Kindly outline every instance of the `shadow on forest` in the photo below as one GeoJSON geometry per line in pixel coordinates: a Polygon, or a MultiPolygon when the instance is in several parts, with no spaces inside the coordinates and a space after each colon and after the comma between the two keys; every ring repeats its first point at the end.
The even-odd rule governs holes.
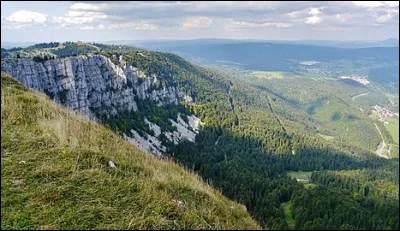
{"type": "Polygon", "coordinates": [[[169,153],[180,163],[198,173],[207,181],[220,190],[227,196],[245,205],[255,219],[259,221],[262,225],[271,229],[285,229],[287,225],[282,217],[281,203],[289,201],[295,190],[301,190],[302,186],[286,175],[287,171],[339,170],[345,169],[378,168],[388,164],[390,160],[379,158],[369,154],[352,155],[332,149],[322,149],[314,148],[307,144],[297,149],[295,155],[291,153],[277,155],[267,151],[266,145],[262,141],[247,137],[243,134],[237,134],[227,129],[205,126],[196,137],[196,142],[183,141],[176,146],[170,148],[169,153]]]}

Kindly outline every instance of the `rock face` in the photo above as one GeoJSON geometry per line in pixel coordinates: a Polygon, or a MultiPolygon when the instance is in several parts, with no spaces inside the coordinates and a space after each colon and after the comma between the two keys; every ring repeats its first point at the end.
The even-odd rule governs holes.
{"type": "Polygon", "coordinates": [[[154,136],[147,133],[144,134],[144,137],[139,135],[139,133],[134,130],[131,130],[132,138],[124,134],[124,138],[134,144],[140,149],[145,152],[150,152],[158,156],[162,155],[166,151],[166,147],[159,140],[160,134],[164,134],[167,139],[175,144],[179,144],[179,141],[186,140],[194,142],[196,136],[199,132],[199,128],[204,125],[199,118],[193,115],[187,116],[188,120],[188,124],[182,119],[182,115],[178,112],[177,121],[170,119],[171,124],[177,128],[177,131],[169,132],[162,132],[159,126],[149,121],[145,118],[145,122],[154,133],[154,136]]]}
{"type": "MultiPolygon", "coordinates": [[[[148,99],[156,101],[158,105],[171,104],[178,104],[179,101],[184,100],[188,103],[192,102],[192,98],[186,95],[173,85],[160,88],[155,87],[159,81],[156,76],[147,76],[136,68],[128,65],[123,61],[123,57],[119,56],[117,61],[122,65],[115,65],[109,58],[102,55],[83,55],[75,57],[58,58],[54,60],[48,60],[44,62],[36,62],[30,59],[6,60],[1,62],[1,69],[27,87],[40,92],[44,92],[54,99],[57,103],[64,105],[68,108],[86,115],[92,119],[96,119],[94,111],[109,117],[121,111],[138,111],[136,100],[148,99]]],[[[154,131],[155,137],[147,134],[143,138],[136,131],[131,130],[132,137],[125,136],[125,138],[143,150],[158,155],[165,153],[166,149],[158,139],[161,131],[158,125],[152,123],[145,119],[145,123],[154,131]]],[[[164,132],[168,139],[176,144],[179,140],[186,139],[193,142],[198,131],[198,127],[202,122],[193,115],[188,117],[189,124],[185,123],[178,114],[178,121],[169,120],[176,126],[178,131],[171,132],[164,132]]]]}
{"type": "MultiPolygon", "coordinates": [[[[43,62],[36,62],[30,59],[22,59],[10,61],[2,61],[1,69],[24,85],[37,91],[44,92],[53,97],[56,102],[60,103],[69,108],[87,115],[92,116],[92,112],[95,110],[107,116],[116,114],[120,110],[136,111],[137,109],[135,98],[142,99],[150,99],[158,102],[159,105],[172,103],[177,104],[180,100],[185,98],[185,94],[181,92],[174,86],[169,86],[162,89],[156,89],[152,86],[159,81],[157,77],[147,76],[136,68],[125,64],[123,67],[116,65],[107,57],[100,55],[88,55],[84,56],[60,58],[43,62]]],[[[118,59],[122,59],[121,55],[118,59]]]]}

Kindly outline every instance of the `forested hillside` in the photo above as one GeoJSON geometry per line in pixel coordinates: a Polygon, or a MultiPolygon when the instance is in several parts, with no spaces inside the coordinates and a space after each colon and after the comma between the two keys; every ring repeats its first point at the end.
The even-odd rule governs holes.
{"type": "Polygon", "coordinates": [[[103,123],[110,125],[116,132],[125,133],[131,129],[151,133],[150,129],[145,123],[139,122],[145,117],[165,130],[174,130],[172,123],[166,122],[168,118],[175,117],[178,112],[185,115],[195,114],[204,124],[193,142],[183,140],[175,144],[158,137],[167,148],[165,153],[182,165],[198,174],[228,197],[244,204],[251,215],[263,228],[274,229],[289,229],[287,214],[283,208],[283,204],[290,205],[295,228],[302,229],[399,229],[399,198],[394,196],[399,191],[398,170],[398,158],[386,159],[377,156],[369,150],[352,144],[332,141],[316,133],[316,121],[305,111],[288,97],[274,93],[261,84],[256,86],[238,78],[233,78],[229,74],[194,65],[173,54],[140,50],[131,50],[123,54],[123,63],[114,58],[122,55],[121,51],[114,51],[109,47],[90,44],[85,47],[95,46],[99,48],[96,52],[113,60],[116,65],[130,65],[137,68],[148,76],[155,76],[160,84],[152,85],[150,89],[176,86],[192,99],[174,106],[154,104],[150,102],[138,100],[138,111],[132,113],[120,111],[113,117],[99,117],[103,123]],[[299,170],[310,172],[311,176],[307,185],[299,179],[293,179],[286,173],[299,170]],[[358,215],[349,217],[349,212],[358,215]],[[327,211],[326,203],[331,205],[327,211]]]}

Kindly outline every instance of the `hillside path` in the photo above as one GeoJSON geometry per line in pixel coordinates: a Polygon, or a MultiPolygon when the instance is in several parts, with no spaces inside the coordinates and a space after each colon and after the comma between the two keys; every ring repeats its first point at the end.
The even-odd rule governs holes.
{"type": "Polygon", "coordinates": [[[371,92],[365,92],[367,93],[363,93],[355,96],[351,99],[353,100],[357,98],[368,94],[369,93],[371,92]]]}
{"type": "Polygon", "coordinates": [[[380,130],[376,124],[377,123],[374,123],[382,139],[382,141],[378,146],[377,150],[376,151],[376,155],[377,155],[384,158],[388,159],[388,157],[382,154],[382,153],[386,146],[386,144],[380,130]]]}

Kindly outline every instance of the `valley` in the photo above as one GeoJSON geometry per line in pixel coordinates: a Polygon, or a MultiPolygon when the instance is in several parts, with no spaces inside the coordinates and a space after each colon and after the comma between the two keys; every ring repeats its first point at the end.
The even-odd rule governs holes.
{"type": "Polygon", "coordinates": [[[386,108],[391,108],[397,111],[390,100],[391,95],[393,94],[382,92],[380,88],[359,86],[331,78],[312,76],[297,72],[285,72],[280,74],[281,78],[265,78],[254,75],[254,71],[245,70],[236,67],[220,66],[212,66],[223,72],[227,73],[260,89],[271,92],[276,95],[275,98],[280,98],[284,101],[292,106],[309,114],[314,120],[314,130],[320,134],[323,138],[339,142],[346,142],[372,151],[381,144],[382,137],[374,124],[380,124],[380,129],[385,132],[385,140],[394,146],[393,152],[389,153],[387,147],[380,152],[385,152],[385,156],[398,156],[398,149],[396,146],[398,139],[395,133],[393,137],[387,128],[397,128],[398,112],[392,112],[386,108]],[[391,119],[392,122],[390,126],[388,121],[387,123],[385,118],[391,119]],[[364,130],[365,134],[359,132],[364,130]],[[382,105],[382,108],[376,105],[382,105]],[[377,115],[376,118],[371,115],[377,115]]]}
{"type": "MultiPolygon", "coordinates": [[[[338,229],[349,226],[360,229],[398,228],[398,200],[398,142],[393,128],[389,128],[373,113],[374,105],[379,105],[381,114],[389,110],[393,115],[387,125],[396,126],[398,106],[388,99],[399,97],[382,85],[372,81],[366,86],[350,79],[341,79],[331,73],[341,73],[338,64],[365,67],[368,63],[341,62],[306,56],[302,64],[296,59],[289,63],[313,68],[317,65],[335,67],[333,71],[285,69],[287,62],[279,61],[273,69],[250,68],[249,64],[238,67],[235,63],[201,66],[188,62],[176,54],[150,51],[134,47],[69,42],[57,44],[42,44],[10,51],[2,50],[2,71],[32,90],[31,94],[40,93],[47,103],[52,101],[80,115],[84,121],[91,120],[106,127],[107,132],[121,140],[110,146],[117,151],[119,142],[135,148],[133,153],[150,153],[139,158],[154,158],[155,163],[151,170],[141,170],[140,164],[132,166],[129,154],[121,154],[112,159],[121,169],[120,175],[130,177],[130,171],[147,178],[153,170],[161,183],[155,183],[153,188],[146,189],[162,195],[161,201],[165,201],[169,194],[173,195],[172,203],[179,206],[173,208],[165,202],[159,202],[160,206],[144,210],[154,214],[154,222],[134,218],[132,223],[120,222],[118,227],[159,228],[181,227],[192,228],[241,228],[238,223],[232,223],[224,206],[232,202],[219,203],[221,220],[213,220],[206,215],[197,224],[192,217],[197,211],[192,211],[185,215],[190,223],[182,223],[180,209],[184,205],[193,208],[210,204],[200,204],[200,198],[214,198],[213,193],[201,193],[177,180],[170,182],[171,175],[163,176],[157,165],[166,171],[171,161],[176,162],[176,168],[191,172],[180,175],[195,174],[227,198],[241,204],[240,215],[233,215],[247,220],[246,212],[252,217],[247,221],[248,227],[270,229],[338,229]],[[356,216],[346,216],[349,210],[356,216]]],[[[2,109],[2,118],[9,118],[9,133],[13,126],[18,126],[18,116],[2,109]]],[[[70,133],[67,138],[60,136],[67,143],[59,148],[81,147],[85,141],[74,141],[70,133]]],[[[23,87],[2,76],[2,89],[8,89],[11,82],[15,92],[23,87]]],[[[88,169],[84,174],[89,177],[97,163],[88,157],[88,169]]],[[[26,101],[10,94],[7,103],[9,110],[11,104],[26,101]]],[[[26,214],[34,225],[47,223],[32,214],[26,214]]],[[[390,59],[384,55],[375,60],[378,66],[390,59]]],[[[97,155],[102,160],[109,160],[108,154],[112,149],[97,155]]],[[[66,227],[80,227],[76,224],[70,220],[64,220],[66,227]]],[[[15,224],[10,215],[1,224],[15,224]]],[[[3,170],[11,173],[13,166],[10,161],[3,170]]],[[[281,45],[272,45],[273,49],[291,50],[281,45]]],[[[63,178],[50,178],[49,183],[59,182],[63,178]]],[[[40,112],[46,114],[38,103],[33,105],[40,112]]],[[[18,208],[10,207],[8,211],[19,214],[18,208]]],[[[344,56],[351,55],[348,50],[339,50],[344,56]]],[[[11,133],[5,142],[14,142],[11,133]]],[[[4,151],[13,152],[10,146],[4,146],[4,151]]],[[[11,182],[9,175],[2,175],[6,181],[11,182]]],[[[384,49],[390,57],[393,51],[384,49]]],[[[76,152],[68,151],[72,159],[76,152]]],[[[234,44],[224,45],[236,49],[234,44]]],[[[350,57],[363,55],[357,52],[350,57]]],[[[106,223],[98,227],[110,227],[106,223]]],[[[252,49],[255,44],[246,44],[252,49]]]]}

